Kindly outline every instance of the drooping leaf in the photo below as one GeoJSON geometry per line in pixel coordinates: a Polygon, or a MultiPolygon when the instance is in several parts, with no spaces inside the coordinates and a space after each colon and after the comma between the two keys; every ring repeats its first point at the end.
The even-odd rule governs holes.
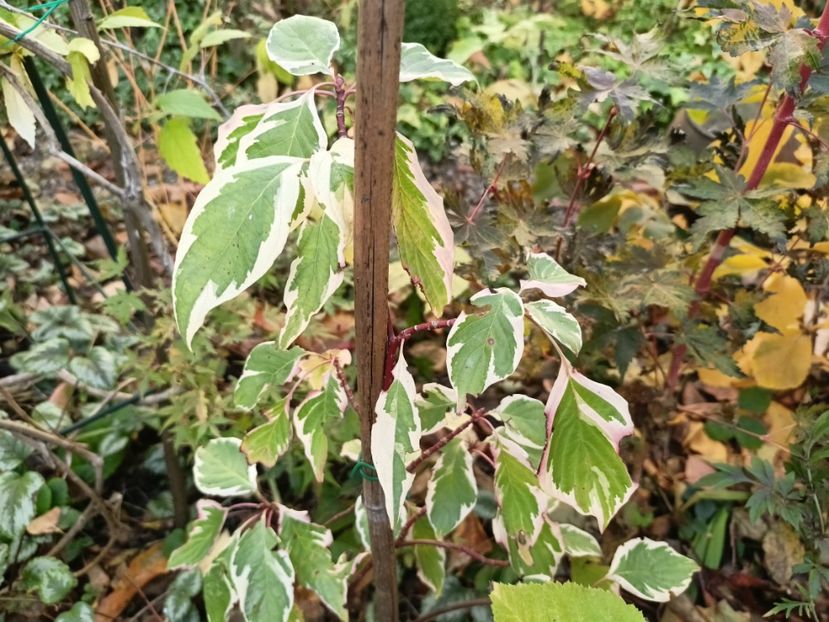
{"type": "Polygon", "coordinates": [[[291,423],[287,408],[287,400],[282,400],[269,412],[270,420],[266,423],[260,425],[246,433],[241,445],[241,451],[246,455],[248,462],[254,463],[258,462],[269,468],[274,466],[277,460],[289,447],[292,435],[291,423]]]}
{"type": "Polygon", "coordinates": [[[287,622],[293,606],[294,598],[294,570],[287,552],[283,550],[273,550],[279,541],[273,530],[267,526],[264,520],[259,520],[254,526],[243,533],[233,551],[230,563],[230,576],[233,589],[238,596],[241,610],[247,622],[287,622]]]}
{"type": "Polygon", "coordinates": [[[25,565],[20,574],[20,582],[22,587],[28,591],[36,592],[41,603],[51,605],[58,603],[77,585],[77,580],[68,566],[62,561],[54,557],[43,556],[32,559],[25,565]]]}
{"type": "Polygon", "coordinates": [[[189,120],[184,117],[173,117],[163,124],[159,133],[158,142],[159,153],[172,170],[181,176],[201,184],[207,184],[210,178],[201,155],[196,135],[191,131],[189,120]]]}
{"type": "MultiPolygon", "coordinates": [[[[428,545],[415,545],[414,551],[418,572],[418,578],[438,596],[442,593],[446,574],[446,552],[444,548],[428,545]]],[[[414,522],[412,529],[412,538],[418,540],[434,540],[439,538],[427,517],[422,517],[414,522]]]]}
{"type": "Polygon", "coordinates": [[[587,378],[570,367],[566,361],[562,361],[559,374],[549,396],[545,411],[552,424],[552,434],[549,441],[547,464],[542,466],[542,482],[550,486],[551,494],[583,514],[595,516],[598,521],[600,529],[604,529],[613,516],[629,498],[635,488],[625,465],[617,453],[620,440],[633,432],[633,425],[626,401],[608,387],[587,378]]]}
{"type": "Polygon", "coordinates": [[[426,505],[428,518],[438,535],[442,537],[454,530],[476,505],[478,489],[473,468],[473,459],[464,442],[456,437],[442,449],[427,488],[426,505]]]}
{"type": "Polygon", "coordinates": [[[559,528],[562,536],[565,553],[572,557],[602,557],[602,552],[601,548],[595,537],[591,534],[571,524],[561,524],[559,528]]]}
{"type": "Polygon", "coordinates": [[[143,7],[137,6],[128,6],[111,13],[99,21],[98,26],[98,30],[112,29],[133,27],[146,28],[156,27],[160,28],[161,25],[150,19],[143,7]]]}
{"type": "Polygon", "coordinates": [[[16,538],[23,532],[26,526],[35,516],[34,496],[44,483],[42,476],[33,471],[28,471],[20,475],[12,471],[0,473],[0,535],[10,539],[16,538]]]}
{"type": "Polygon", "coordinates": [[[481,314],[468,315],[463,311],[454,324],[447,338],[447,367],[450,380],[457,392],[458,406],[465,404],[467,394],[478,395],[491,385],[511,375],[516,369],[523,351],[523,305],[521,299],[509,289],[499,288],[494,291],[484,290],[474,295],[470,300],[475,307],[490,307],[481,314]]]}
{"type": "Polygon", "coordinates": [[[533,289],[537,289],[543,292],[547,297],[560,297],[568,295],[579,287],[583,287],[587,284],[583,278],[570,274],[565,270],[551,257],[545,253],[530,253],[527,260],[528,278],[520,281],[520,293],[533,289]]]}
{"type": "Polygon", "coordinates": [[[168,560],[168,567],[172,569],[180,567],[195,567],[207,556],[220,533],[227,514],[227,510],[214,501],[202,499],[197,504],[198,518],[189,526],[186,542],[172,552],[168,560]]]}
{"type": "Polygon", "coordinates": [[[398,134],[395,144],[392,209],[392,222],[402,264],[425,297],[435,315],[440,316],[452,297],[452,278],[454,266],[454,236],[443,206],[443,200],[429,183],[420,166],[414,146],[408,139],[398,134]]]}
{"type": "Polygon", "coordinates": [[[550,622],[554,620],[564,622],[596,622],[597,611],[605,619],[617,622],[645,622],[644,616],[634,607],[626,603],[618,596],[606,590],[582,586],[572,582],[564,583],[548,582],[540,584],[530,584],[508,585],[496,583],[491,596],[493,613],[495,622],[550,622]]]}
{"type": "Polygon", "coordinates": [[[249,410],[255,406],[265,391],[270,387],[277,387],[291,380],[297,372],[299,361],[306,353],[302,348],[294,347],[287,350],[279,348],[274,341],[259,343],[250,353],[245,363],[243,372],[237,383],[234,393],[234,401],[236,406],[249,410]]]}
{"type": "Polygon", "coordinates": [[[196,451],[194,463],[194,477],[196,486],[203,494],[227,497],[251,495],[257,491],[256,474],[256,466],[248,464],[240,448],[242,440],[235,438],[226,437],[211,440],[196,451]]]}
{"type": "MultiPolygon", "coordinates": [[[[2,92],[6,115],[11,126],[24,141],[34,150],[35,145],[36,131],[36,117],[21,94],[7,77],[3,74],[0,78],[0,88],[2,92]]],[[[17,79],[17,84],[24,85],[28,83],[23,65],[17,55],[13,55],[9,63],[9,67],[17,79]]]]}
{"type": "Polygon", "coordinates": [[[337,418],[343,413],[346,405],[346,398],[344,392],[337,379],[331,375],[328,379],[323,390],[310,393],[306,398],[297,408],[294,414],[294,423],[297,437],[302,443],[306,457],[309,461],[317,481],[322,483],[324,476],[324,469],[328,454],[328,439],[325,427],[328,422],[337,418]]]}
{"type": "Polygon", "coordinates": [[[393,371],[393,380],[388,389],[380,394],[375,409],[376,418],[372,431],[372,455],[378,478],[384,493],[386,509],[393,529],[397,530],[405,516],[405,500],[415,475],[406,470],[407,463],[419,453],[421,432],[420,422],[415,405],[416,390],[414,379],[408,371],[402,350],[393,371]]]}
{"type": "Polygon", "coordinates": [[[272,28],[267,39],[267,51],[270,59],[292,74],[297,76],[319,73],[329,73],[332,58],[340,46],[340,38],[338,30],[334,23],[320,18],[302,15],[295,15],[277,22],[272,28]]]}
{"type": "Polygon", "coordinates": [[[84,109],[96,106],[88,86],[92,81],[90,65],[96,63],[100,58],[100,52],[92,40],[82,37],[76,37],[69,42],[69,53],[67,57],[72,73],[71,78],[67,78],[67,88],[77,103],[84,109]]]}
{"type": "Polygon", "coordinates": [[[574,316],[561,306],[551,300],[539,300],[525,304],[525,310],[532,321],[555,343],[562,345],[573,353],[578,354],[582,345],[582,333],[580,325],[574,316]]]}
{"type": "Polygon", "coordinates": [[[401,43],[401,58],[400,81],[402,83],[424,78],[433,78],[448,82],[454,87],[468,81],[475,81],[475,77],[470,71],[453,61],[437,57],[432,54],[420,43],[401,43]]]}
{"type": "Polygon", "coordinates": [[[307,512],[300,512],[281,506],[279,516],[280,525],[279,534],[283,545],[287,550],[296,573],[296,581],[304,587],[316,593],[327,607],[342,620],[347,620],[346,597],[351,564],[345,561],[338,563],[332,562],[330,549],[333,539],[330,529],[310,522],[307,512]]]}
{"type": "Polygon", "coordinates": [[[618,583],[627,591],[643,599],[659,602],[666,602],[685,591],[699,567],[694,561],[678,553],[666,543],[643,538],[636,538],[625,543],[616,550],[608,574],[608,578],[618,583]]]}
{"type": "Polygon", "coordinates": [[[306,192],[311,191],[318,202],[341,228],[342,252],[346,263],[353,263],[353,222],[354,208],[353,201],[354,179],[354,139],[344,137],[338,139],[328,151],[319,151],[311,158],[308,171],[306,192]]]}

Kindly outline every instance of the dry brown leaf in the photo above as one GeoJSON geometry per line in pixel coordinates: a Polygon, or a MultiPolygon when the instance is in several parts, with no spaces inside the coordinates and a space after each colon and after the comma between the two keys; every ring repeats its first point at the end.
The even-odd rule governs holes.
{"type": "Polygon", "coordinates": [[[685,445],[692,451],[702,456],[710,462],[726,462],[729,454],[727,446],[721,442],[711,439],[704,430],[704,423],[695,421],[688,424],[688,433],[685,440],[685,445]]]}
{"type": "Polygon", "coordinates": [[[61,507],[55,507],[34,519],[27,525],[26,530],[28,534],[33,536],[57,533],[61,531],[58,525],[61,513],[61,507]]]}
{"type": "Polygon", "coordinates": [[[779,585],[787,585],[793,574],[793,566],[803,561],[805,554],[805,549],[797,534],[787,524],[777,521],[763,538],[762,544],[765,555],[765,566],[772,579],[779,585]]]}
{"type": "Polygon", "coordinates": [[[167,572],[167,560],[163,552],[163,542],[157,542],[148,548],[136,555],[118,575],[112,584],[113,590],[103,598],[95,608],[96,614],[95,622],[109,622],[118,619],[135,595],[151,581],[167,572]]]}

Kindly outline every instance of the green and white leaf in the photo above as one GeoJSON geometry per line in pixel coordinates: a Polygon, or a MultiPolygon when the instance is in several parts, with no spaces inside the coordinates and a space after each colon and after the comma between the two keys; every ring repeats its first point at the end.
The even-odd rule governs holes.
{"type": "Polygon", "coordinates": [[[240,450],[246,455],[248,462],[252,464],[258,462],[269,468],[274,466],[278,458],[289,448],[292,435],[291,423],[287,408],[287,400],[282,400],[269,412],[270,420],[248,432],[243,439],[240,450]]]}
{"type": "MultiPolygon", "coordinates": [[[[442,593],[446,574],[446,552],[444,548],[428,545],[414,545],[414,552],[417,568],[418,578],[438,596],[442,593]]],[[[412,538],[416,540],[435,540],[439,538],[427,517],[421,517],[414,524],[412,528],[412,538]]]]}
{"type": "Polygon", "coordinates": [[[184,117],[173,117],[164,123],[159,133],[158,142],[159,153],[171,169],[181,176],[201,184],[209,183],[210,178],[204,162],[202,158],[197,136],[191,131],[189,118],[184,117]]]}
{"type": "Polygon", "coordinates": [[[266,45],[269,58],[290,73],[297,76],[331,72],[331,63],[334,53],[340,48],[340,36],[336,25],[329,21],[315,17],[302,15],[295,15],[289,18],[281,20],[274,25],[269,34],[266,45]]]}
{"type": "Polygon", "coordinates": [[[28,471],[20,475],[12,471],[0,473],[0,534],[6,538],[13,539],[22,534],[26,526],[35,516],[34,496],[44,483],[44,479],[36,472],[28,471]]]}
{"type": "Polygon", "coordinates": [[[443,206],[443,200],[429,183],[420,166],[415,148],[409,140],[398,134],[395,144],[392,208],[392,221],[402,265],[422,292],[435,315],[440,316],[451,299],[454,262],[454,236],[443,206]]]}
{"type": "Polygon", "coordinates": [[[218,29],[210,32],[203,38],[199,44],[202,49],[218,46],[232,40],[243,39],[249,38],[253,35],[245,31],[237,29],[218,29]]]}
{"type": "Polygon", "coordinates": [[[20,440],[9,431],[0,430],[0,472],[13,470],[23,463],[33,450],[30,446],[20,440]]]}
{"type": "Polygon", "coordinates": [[[311,157],[306,178],[306,195],[313,196],[336,223],[340,226],[344,259],[346,264],[353,262],[353,226],[354,204],[353,194],[354,184],[354,140],[345,137],[337,139],[328,151],[319,151],[311,157]]]}
{"type": "Polygon", "coordinates": [[[197,502],[197,518],[189,527],[186,542],[171,553],[167,566],[171,569],[182,567],[196,567],[209,554],[221,532],[227,513],[226,508],[211,500],[202,499],[197,502]]]}
{"type": "Polygon", "coordinates": [[[200,193],[184,227],[176,256],[172,288],[175,314],[179,329],[188,346],[210,310],[237,296],[265,274],[282,251],[287,240],[293,212],[299,197],[301,162],[295,158],[271,157],[221,170],[200,193]]]}
{"type": "Polygon", "coordinates": [[[688,588],[695,572],[699,571],[699,566],[692,560],[678,553],[666,543],[643,538],[636,538],[625,543],[616,550],[607,577],[616,582],[625,590],[643,599],[658,602],[666,602],[682,593],[688,588]]]}
{"type": "Polygon", "coordinates": [[[346,561],[336,563],[332,561],[330,549],[333,542],[333,537],[330,530],[322,526],[310,522],[307,512],[299,512],[280,505],[279,519],[280,529],[279,534],[283,545],[287,550],[295,570],[297,583],[317,594],[325,605],[342,620],[347,620],[346,599],[351,564],[346,561]]]}
{"type": "Polygon", "coordinates": [[[367,511],[361,495],[359,496],[355,502],[354,513],[354,526],[361,544],[366,551],[370,550],[370,538],[367,511]]]}
{"type": "Polygon", "coordinates": [[[219,126],[216,141],[213,148],[216,173],[235,164],[237,159],[241,139],[253,131],[265,115],[275,104],[251,104],[238,107],[227,121],[219,126]]]}
{"type": "Polygon", "coordinates": [[[375,407],[376,418],[372,432],[371,452],[379,481],[384,493],[386,509],[393,529],[397,530],[406,516],[405,501],[415,475],[408,472],[406,466],[410,460],[417,456],[420,450],[421,427],[415,404],[416,390],[414,380],[409,372],[401,349],[398,360],[393,370],[393,380],[389,388],[381,393],[375,407]]]}
{"type": "Polygon", "coordinates": [[[421,43],[401,43],[401,60],[400,83],[427,78],[438,79],[449,83],[454,87],[468,81],[475,81],[474,75],[468,70],[454,61],[437,57],[432,54],[421,43]]]}
{"type": "Polygon", "coordinates": [[[595,622],[599,619],[617,622],[645,622],[644,616],[634,607],[624,602],[618,595],[603,589],[583,586],[573,582],[561,583],[553,582],[510,585],[495,583],[491,597],[494,622],[595,622]]]}
{"type": "Polygon", "coordinates": [[[301,348],[295,347],[286,350],[279,347],[272,341],[259,343],[249,354],[244,366],[243,372],[237,383],[234,393],[234,401],[236,406],[249,410],[254,407],[267,389],[271,387],[278,387],[291,380],[298,373],[300,360],[307,352],[301,348]]]}
{"type": "Polygon", "coordinates": [[[311,465],[316,481],[322,482],[324,477],[324,469],[328,454],[328,440],[326,425],[329,421],[339,418],[346,408],[346,396],[337,379],[332,375],[328,379],[323,391],[312,391],[297,408],[294,414],[294,423],[297,436],[302,443],[305,455],[311,465]]]}
{"type": "Polygon", "coordinates": [[[10,359],[11,365],[21,372],[46,375],[55,373],[67,367],[69,359],[70,344],[67,339],[57,337],[35,344],[28,349],[14,354],[10,359]]]}
{"type": "Polygon", "coordinates": [[[525,452],[530,468],[537,469],[547,439],[547,421],[544,409],[544,404],[538,400],[520,394],[509,396],[503,399],[496,409],[490,413],[505,424],[503,429],[499,432],[499,436],[515,443],[525,452]]]}
{"type": "Polygon", "coordinates": [[[582,514],[595,516],[602,531],[636,488],[632,481],[625,465],[618,454],[618,446],[621,439],[633,432],[633,425],[626,401],[610,388],[585,377],[563,360],[559,374],[549,396],[545,411],[552,427],[547,464],[542,466],[542,484],[548,486],[552,496],[570,505],[582,514]]]}
{"type": "Polygon", "coordinates": [[[203,596],[208,622],[225,622],[233,604],[239,599],[230,580],[230,563],[239,541],[239,532],[236,532],[228,545],[212,562],[208,570],[203,577],[203,596]]]}
{"type": "Polygon", "coordinates": [[[562,345],[574,354],[578,354],[582,345],[582,333],[581,328],[576,318],[563,307],[550,300],[543,299],[525,304],[525,310],[532,321],[555,343],[562,345]]]}
{"type": "Polygon", "coordinates": [[[592,534],[573,525],[561,523],[559,527],[563,540],[564,548],[566,554],[572,557],[602,557],[602,551],[598,541],[592,534]]]}
{"type": "Polygon", "coordinates": [[[473,509],[477,501],[478,488],[473,468],[472,456],[463,440],[456,437],[441,450],[439,459],[432,471],[431,478],[427,486],[426,506],[428,518],[438,536],[442,537],[452,532],[473,509]]]}
{"type": "Polygon", "coordinates": [[[543,292],[547,297],[561,297],[569,294],[579,287],[583,287],[587,284],[583,278],[570,274],[565,270],[551,257],[545,253],[529,253],[527,261],[528,279],[520,281],[520,293],[533,289],[537,289],[543,292]]]}
{"type": "Polygon", "coordinates": [[[509,550],[511,539],[516,543],[515,551],[529,564],[531,560],[528,551],[538,539],[543,523],[543,514],[547,504],[546,496],[540,488],[537,476],[526,461],[522,451],[511,442],[499,436],[497,447],[495,476],[494,480],[496,501],[498,505],[497,515],[493,525],[493,530],[496,540],[509,550]]]}
{"type": "Polygon", "coordinates": [[[43,556],[31,559],[24,567],[20,574],[20,584],[25,590],[37,593],[39,601],[46,605],[53,605],[60,602],[77,584],[77,580],[69,567],[62,561],[54,557],[43,556]]]}
{"type": "MultiPolygon", "coordinates": [[[[557,572],[559,564],[564,554],[564,549],[558,525],[544,517],[541,524],[541,528],[536,539],[531,545],[527,545],[520,536],[514,537],[510,536],[507,541],[507,548],[511,565],[514,571],[526,580],[548,581],[554,578],[557,572]]],[[[503,530],[497,523],[499,519],[498,514],[492,524],[494,532],[503,530]]]]}
{"type": "Polygon", "coordinates": [[[255,465],[249,465],[240,449],[242,441],[236,438],[225,437],[211,440],[196,451],[194,463],[194,477],[196,486],[203,494],[227,497],[253,495],[257,490],[257,473],[255,465]]]}
{"type": "Polygon", "coordinates": [[[55,622],[95,622],[95,613],[92,607],[88,604],[84,602],[76,602],[69,610],[59,614],[55,620],[55,622]]]}
{"type": "Polygon", "coordinates": [[[473,315],[462,312],[454,324],[447,338],[447,367],[450,380],[457,393],[459,408],[465,403],[468,394],[477,395],[493,384],[511,375],[517,367],[524,349],[523,328],[523,305],[520,297],[507,288],[498,288],[494,292],[487,289],[476,293],[469,301],[476,307],[490,307],[482,313],[473,315]]]}
{"type": "Polygon", "coordinates": [[[95,346],[89,351],[87,356],[76,356],[71,359],[68,365],[68,370],[84,384],[102,390],[112,389],[118,376],[119,357],[107,348],[100,346],[95,346]]]}
{"type": "Polygon", "coordinates": [[[451,425],[456,419],[457,397],[456,392],[452,389],[436,383],[427,383],[422,389],[416,400],[417,411],[421,422],[422,434],[425,435],[433,433],[440,429],[451,425]]]}
{"type": "Polygon", "coordinates": [[[231,584],[238,597],[242,614],[247,622],[287,622],[294,603],[294,569],[286,551],[274,549],[278,542],[278,538],[272,529],[265,524],[264,520],[260,520],[251,528],[242,534],[232,554],[230,565],[231,584]]]}

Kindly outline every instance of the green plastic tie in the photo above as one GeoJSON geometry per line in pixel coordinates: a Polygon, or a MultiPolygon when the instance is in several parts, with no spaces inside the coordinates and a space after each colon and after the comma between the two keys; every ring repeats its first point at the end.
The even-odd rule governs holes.
{"type": "Polygon", "coordinates": [[[376,469],[372,464],[365,462],[361,459],[358,459],[351,471],[351,477],[355,477],[359,476],[361,479],[375,482],[380,480],[376,475],[376,469]]]}
{"type": "Polygon", "coordinates": [[[44,14],[36,20],[34,24],[14,37],[11,41],[7,41],[4,45],[8,45],[18,42],[30,34],[43,24],[50,16],[54,12],[63,5],[70,1],[68,0],[52,0],[29,7],[28,11],[31,12],[42,10],[46,10],[44,14]]]}

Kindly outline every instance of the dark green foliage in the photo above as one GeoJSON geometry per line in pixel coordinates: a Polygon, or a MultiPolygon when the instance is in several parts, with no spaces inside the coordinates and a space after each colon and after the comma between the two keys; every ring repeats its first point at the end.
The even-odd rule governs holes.
{"type": "Polygon", "coordinates": [[[433,53],[442,56],[456,36],[456,23],[460,13],[458,4],[458,0],[406,0],[403,40],[407,42],[416,42],[421,43],[433,53]]]}

